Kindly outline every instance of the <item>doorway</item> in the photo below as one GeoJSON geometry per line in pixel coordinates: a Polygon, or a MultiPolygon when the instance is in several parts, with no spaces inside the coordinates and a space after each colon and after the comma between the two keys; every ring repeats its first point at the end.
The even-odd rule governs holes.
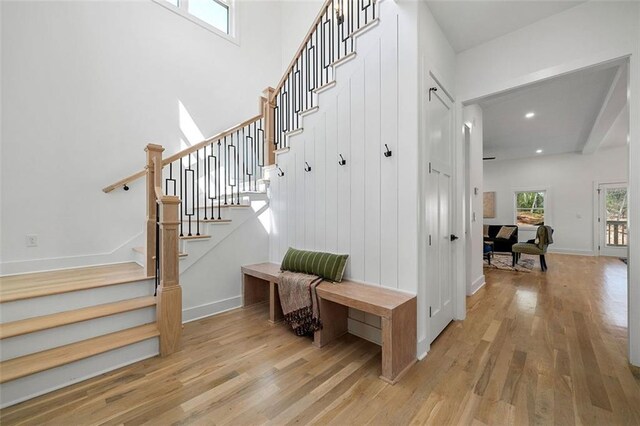
{"type": "Polygon", "coordinates": [[[628,240],[629,236],[628,229],[628,187],[627,183],[607,183],[598,185],[598,214],[599,254],[603,256],[613,256],[626,259],[628,255],[628,240]]]}
{"type": "Polygon", "coordinates": [[[445,90],[434,78],[430,75],[428,92],[425,97],[425,107],[429,152],[427,184],[427,218],[428,226],[427,273],[430,326],[429,334],[431,343],[453,319],[454,314],[453,299],[454,295],[453,252],[453,243],[458,237],[452,234],[453,224],[453,193],[454,189],[453,174],[454,157],[452,127],[453,123],[453,112],[452,103],[445,90]]]}

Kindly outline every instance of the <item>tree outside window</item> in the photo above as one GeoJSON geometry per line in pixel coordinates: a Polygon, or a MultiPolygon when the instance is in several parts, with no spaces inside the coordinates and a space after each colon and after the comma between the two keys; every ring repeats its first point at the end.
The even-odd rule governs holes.
{"type": "Polygon", "coordinates": [[[545,221],[545,199],[546,191],[524,191],[522,192],[516,192],[516,224],[519,226],[537,226],[544,225],[545,221]]]}

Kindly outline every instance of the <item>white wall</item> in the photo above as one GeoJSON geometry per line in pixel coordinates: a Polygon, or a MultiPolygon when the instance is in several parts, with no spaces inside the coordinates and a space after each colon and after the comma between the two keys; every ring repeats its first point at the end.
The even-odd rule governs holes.
{"type": "Polygon", "coordinates": [[[630,201],[629,294],[629,310],[630,360],[634,365],[640,365],[640,257],[640,240],[633,238],[634,224],[640,222],[640,2],[602,2],[590,1],[468,50],[458,55],[456,77],[460,102],[468,103],[481,97],[621,57],[630,56],[630,138],[629,165],[630,201]]]}
{"type": "MultiPolygon", "coordinates": [[[[545,156],[506,161],[487,161],[484,165],[484,191],[496,191],[496,218],[483,220],[487,224],[513,224],[515,219],[514,204],[514,193],[519,190],[536,189],[548,190],[545,201],[545,223],[554,228],[554,244],[549,247],[549,251],[573,254],[594,255],[594,245],[598,238],[594,233],[594,221],[597,217],[594,210],[597,195],[593,184],[624,182],[628,180],[628,146],[598,151],[590,156],[577,153],[545,156]]],[[[519,241],[535,238],[535,230],[519,229],[519,241]]]]}
{"type": "MultiPolygon", "coordinates": [[[[281,29],[281,53],[282,73],[293,59],[296,52],[319,12],[324,0],[285,0],[281,2],[282,23],[287,22],[281,29]]],[[[277,81],[270,84],[275,85],[277,81]]]]}
{"type": "MultiPolygon", "coordinates": [[[[418,45],[414,3],[400,4],[385,2],[380,4],[381,24],[357,39],[355,59],[340,66],[336,71],[337,86],[319,96],[320,111],[304,118],[303,133],[290,139],[291,152],[278,156],[277,163],[286,174],[282,177],[271,174],[271,205],[274,218],[271,237],[271,261],[280,262],[288,247],[346,253],[350,254],[346,274],[348,278],[374,285],[417,293],[417,123],[416,119],[417,93],[417,63],[416,50],[399,48],[418,45]],[[394,153],[391,157],[383,157],[385,142],[394,153]],[[345,166],[338,166],[338,154],[342,154],[347,162],[345,166]],[[403,116],[412,118],[403,127],[398,119],[403,116]],[[312,166],[312,172],[303,172],[305,160],[312,166]],[[412,98],[412,102],[403,102],[405,96],[412,98]]],[[[367,332],[351,327],[351,331],[376,341],[375,331],[366,325],[380,325],[374,320],[352,312],[352,323],[359,320],[367,332]]]]}
{"type": "Polygon", "coordinates": [[[168,154],[244,120],[258,112],[258,98],[264,88],[277,82],[280,76],[281,60],[279,53],[280,39],[280,3],[238,1],[239,46],[222,38],[151,1],[119,2],[2,2],[2,172],[1,274],[109,262],[123,259],[110,253],[144,230],[144,189],[141,180],[131,186],[129,193],[119,190],[107,195],[101,192],[101,188],[142,168],[145,156],[143,149],[148,142],[163,144],[168,154]],[[25,234],[38,234],[39,246],[31,249],[25,246],[25,234]]]}
{"type": "Polygon", "coordinates": [[[239,266],[258,263],[266,261],[269,248],[269,239],[268,230],[263,223],[268,223],[268,219],[264,217],[260,218],[252,213],[244,213],[252,215],[229,235],[184,272],[181,273],[180,279],[183,290],[183,321],[187,322],[242,306],[242,279],[239,266]]]}
{"type": "Polygon", "coordinates": [[[480,106],[476,104],[463,108],[463,122],[470,125],[469,158],[469,166],[470,192],[469,196],[471,205],[470,212],[471,216],[468,240],[471,247],[470,256],[465,267],[469,268],[468,279],[466,283],[466,294],[470,295],[476,292],[485,282],[483,270],[483,186],[483,162],[482,158],[483,146],[483,129],[482,110],[480,106]],[[477,187],[477,194],[474,192],[477,187]]]}

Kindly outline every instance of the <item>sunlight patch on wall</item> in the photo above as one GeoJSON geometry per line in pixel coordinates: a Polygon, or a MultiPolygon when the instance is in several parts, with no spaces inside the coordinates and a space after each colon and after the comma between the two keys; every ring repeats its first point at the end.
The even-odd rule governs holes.
{"type": "Polygon", "coordinates": [[[259,215],[258,218],[261,224],[267,233],[267,234],[271,234],[271,230],[272,218],[271,210],[272,209],[268,208],[264,210],[264,212],[259,215]]]}
{"type": "MultiPolygon", "coordinates": [[[[178,99],[179,117],[179,123],[180,129],[182,133],[186,139],[187,147],[197,144],[205,139],[202,133],[190,114],[182,102],[178,99]]],[[[181,144],[185,141],[181,140],[181,144]]]]}

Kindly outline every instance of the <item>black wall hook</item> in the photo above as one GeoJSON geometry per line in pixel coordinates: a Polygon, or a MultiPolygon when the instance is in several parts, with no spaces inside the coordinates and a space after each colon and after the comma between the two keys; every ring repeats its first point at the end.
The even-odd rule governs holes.
{"type": "Polygon", "coordinates": [[[309,172],[311,171],[311,167],[308,163],[308,162],[305,161],[305,166],[304,168],[305,172],[309,172]]]}
{"type": "Polygon", "coordinates": [[[428,93],[429,101],[431,101],[431,93],[433,92],[437,92],[437,87],[430,87],[428,93]]]}
{"type": "Polygon", "coordinates": [[[125,190],[123,191],[128,191],[130,188],[126,185],[128,184],[124,184],[123,189],[125,190]]]}
{"type": "Polygon", "coordinates": [[[342,154],[339,154],[340,158],[340,160],[338,162],[339,165],[344,166],[346,164],[346,160],[343,158],[342,154]]]}
{"type": "Polygon", "coordinates": [[[385,152],[383,153],[385,157],[391,157],[392,155],[392,151],[390,150],[389,149],[387,144],[385,144],[385,148],[386,148],[385,152]]]}
{"type": "Polygon", "coordinates": [[[283,177],[285,173],[284,172],[279,166],[278,169],[277,174],[279,177],[283,177]]]}

